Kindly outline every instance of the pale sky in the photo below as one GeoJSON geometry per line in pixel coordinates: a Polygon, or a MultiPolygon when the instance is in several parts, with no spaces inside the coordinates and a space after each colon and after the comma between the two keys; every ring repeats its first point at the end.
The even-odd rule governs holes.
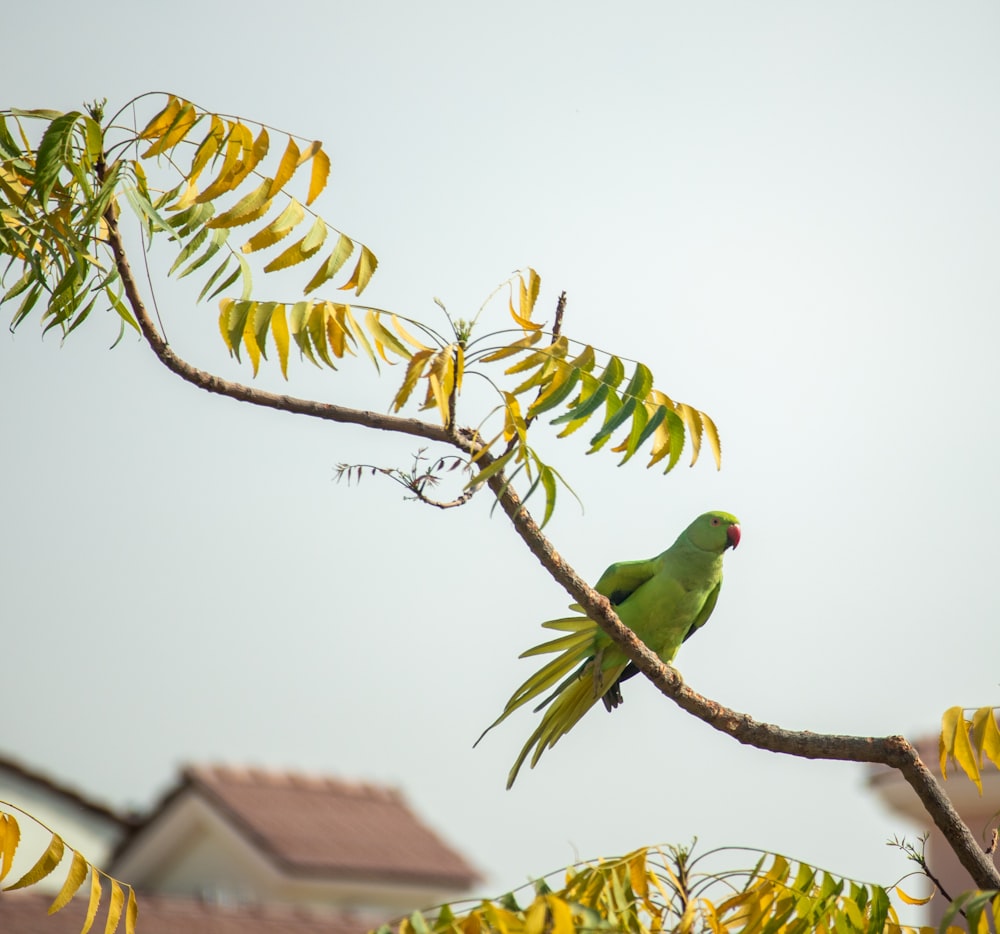
{"type": "MultiPolygon", "coordinates": [[[[723,434],[723,471],[706,461],[666,476],[539,432],[540,446],[585,501],[584,514],[567,496],[547,530],[566,559],[592,580],[612,561],[653,556],[707,507],[736,512],[744,526],[714,618],[677,657],[684,679],[706,696],[783,727],[858,734],[932,734],[945,707],[997,703],[997,367],[1000,223],[1000,11],[994,3],[381,3],[133,4],[114,0],[97,11],[74,2],[48,3],[46,31],[27,28],[5,51],[3,106],[69,108],[106,95],[110,111],[154,88],[324,140],[334,164],[330,188],[317,207],[333,223],[370,245],[381,261],[366,302],[440,323],[434,295],[464,318],[515,268],[532,265],[542,274],[542,311],[567,290],[569,335],[650,365],[662,390],[711,413],[723,434]]],[[[368,478],[356,489],[332,480],[340,461],[406,466],[418,444],[244,406],[194,390],[163,369],[136,338],[108,351],[117,331],[111,315],[97,315],[63,345],[32,322],[0,340],[0,434],[4,445],[0,547],[6,717],[0,750],[110,803],[147,808],[187,762],[297,769],[398,785],[421,815],[488,875],[488,894],[581,859],[660,842],[758,846],[886,885],[910,868],[885,839],[913,830],[870,798],[862,766],[793,760],[742,747],[686,715],[637,678],[613,717],[596,710],[507,793],[504,776],[536,720],[525,711],[471,747],[533,665],[516,655],[542,638],[539,622],[562,613],[568,601],[483,496],[446,514],[402,500],[399,486],[368,478]]],[[[157,302],[175,351],[233,380],[251,375],[224,354],[213,304],[193,306],[190,289],[158,283],[157,302]]],[[[287,392],[386,410],[397,374],[374,382],[363,360],[323,373],[295,360],[287,392]]],[[[258,276],[259,297],[295,299],[258,276]]],[[[270,371],[257,383],[287,391],[270,371]]]]}

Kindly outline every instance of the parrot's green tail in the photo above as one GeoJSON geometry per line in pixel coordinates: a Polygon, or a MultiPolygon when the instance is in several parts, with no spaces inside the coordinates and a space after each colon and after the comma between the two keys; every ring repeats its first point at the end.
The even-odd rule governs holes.
{"type": "Polygon", "coordinates": [[[526,758],[531,754],[531,768],[535,765],[544,750],[554,745],[560,737],[570,730],[599,699],[612,688],[627,664],[627,660],[609,665],[603,646],[610,647],[608,639],[594,622],[584,615],[546,621],[542,627],[567,633],[526,651],[520,657],[560,653],[527,679],[513,694],[499,717],[481,735],[476,744],[490,731],[520,707],[547,693],[534,710],[546,709],[540,723],[523,748],[508,776],[507,789],[511,787],[526,758]],[[595,659],[601,674],[595,676],[595,659]]]}
{"type": "Polygon", "coordinates": [[[530,768],[535,766],[545,749],[553,747],[563,735],[570,731],[590,709],[611,689],[626,666],[627,662],[597,672],[593,661],[585,664],[575,677],[569,680],[547,708],[539,725],[526,742],[508,775],[507,789],[511,788],[525,760],[531,755],[530,768]]]}

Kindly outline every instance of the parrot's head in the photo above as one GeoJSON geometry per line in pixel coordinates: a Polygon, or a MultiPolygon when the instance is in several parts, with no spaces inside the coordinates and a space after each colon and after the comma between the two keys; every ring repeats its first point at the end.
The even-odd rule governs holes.
{"type": "Polygon", "coordinates": [[[731,547],[736,548],[740,541],[741,531],[739,521],[734,515],[720,511],[713,511],[701,515],[686,529],[684,534],[692,544],[699,549],[721,553],[731,547]]]}

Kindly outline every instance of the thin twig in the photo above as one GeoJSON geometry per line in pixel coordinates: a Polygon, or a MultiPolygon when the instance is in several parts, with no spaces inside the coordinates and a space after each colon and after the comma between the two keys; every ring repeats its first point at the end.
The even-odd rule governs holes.
{"type": "Polygon", "coordinates": [[[563,317],[565,311],[567,299],[567,293],[562,291],[557,301],[556,309],[552,331],[553,342],[558,338],[561,332],[563,317]]]}

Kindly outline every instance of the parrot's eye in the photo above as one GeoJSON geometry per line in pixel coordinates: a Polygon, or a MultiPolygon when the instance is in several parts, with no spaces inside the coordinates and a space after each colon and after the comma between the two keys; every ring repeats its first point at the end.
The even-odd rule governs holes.
{"type": "Polygon", "coordinates": [[[710,521],[712,526],[716,526],[720,525],[720,521],[718,518],[714,518],[710,521]]]}

